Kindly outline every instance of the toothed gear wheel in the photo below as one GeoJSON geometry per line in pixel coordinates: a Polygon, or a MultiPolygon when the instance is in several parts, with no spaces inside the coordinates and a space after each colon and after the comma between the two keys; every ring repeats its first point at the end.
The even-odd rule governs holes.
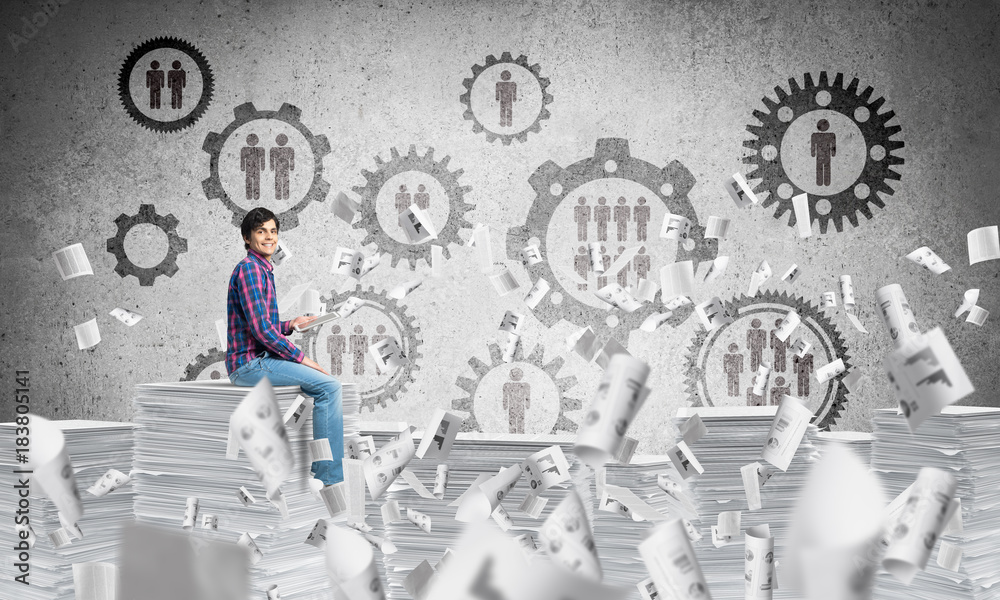
{"type": "Polygon", "coordinates": [[[178,220],[171,214],[163,216],[157,214],[153,204],[141,204],[137,215],[130,216],[123,213],[114,220],[119,230],[115,236],[107,239],[106,245],[107,251],[115,255],[117,261],[115,272],[123,278],[130,274],[136,276],[141,286],[152,286],[157,276],[164,275],[171,277],[179,270],[176,262],[178,254],[187,251],[187,240],[179,236],[176,230],[178,220]],[[152,224],[165,233],[168,239],[168,251],[163,260],[156,266],[147,268],[139,267],[130,260],[125,251],[125,240],[128,232],[138,224],[152,224]]]}
{"type": "Polygon", "coordinates": [[[558,374],[564,363],[564,359],[557,356],[548,363],[543,363],[544,346],[538,343],[529,355],[525,358],[522,344],[518,343],[512,363],[503,362],[503,353],[497,343],[489,343],[488,348],[492,364],[487,364],[475,357],[469,358],[468,363],[476,375],[475,379],[458,376],[455,385],[469,393],[468,397],[452,400],[452,409],[469,412],[462,426],[462,431],[472,431],[483,432],[474,412],[474,402],[477,389],[487,374],[496,368],[509,366],[515,363],[526,363],[536,367],[546,373],[557,387],[559,395],[559,408],[557,420],[549,433],[554,434],[559,431],[568,432],[576,432],[578,425],[565,415],[566,411],[581,410],[582,400],[566,397],[564,393],[577,384],[576,376],[558,378],[558,374]]]}
{"type": "Polygon", "coordinates": [[[120,100],[128,115],[141,126],[153,131],[168,133],[182,130],[192,125],[205,113],[212,99],[214,91],[214,76],[205,56],[191,44],[181,39],[170,37],[161,37],[149,40],[134,48],[125,60],[120,70],[118,81],[118,88],[120,100]],[[145,55],[157,49],[173,49],[184,53],[195,63],[202,78],[202,94],[194,109],[182,118],[172,121],[159,121],[144,114],[135,104],[129,85],[131,74],[139,60],[145,55]]]}
{"type": "Polygon", "coordinates": [[[762,179],[753,189],[769,192],[767,198],[761,202],[764,207],[778,204],[773,216],[780,220],[786,212],[790,212],[789,227],[795,227],[796,219],[791,198],[804,192],[790,180],[781,162],[781,147],[783,137],[796,118],[814,110],[829,110],[841,113],[859,128],[863,136],[866,155],[863,169],[857,180],[842,191],[828,195],[808,194],[810,218],[819,221],[821,233],[826,233],[831,220],[839,233],[843,231],[843,216],[855,227],[859,226],[858,211],[868,219],[873,217],[869,204],[884,209],[885,201],[877,195],[893,196],[894,190],[887,184],[888,180],[900,180],[900,174],[890,166],[904,164],[904,159],[892,153],[904,147],[904,142],[890,139],[901,131],[901,126],[887,124],[896,115],[891,109],[879,115],[878,110],[886,101],[882,96],[872,101],[873,88],[869,86],[857,94],[859,79],[853,78],[845,90],[843,73],[837,73],[832,85],[828,82],[827,71],[819,74],[818,84],[813,82],[811,73],[804,73],[805,86],[800,88],[795,78],[789,78],[790,94],[780,86],[774,87],[777,102],[768,97],[761,98],[768,112],[753,110],[753,115],[762,125],[747,125],[747,130],[756,137],[743,143],[753,153],[743,157],[743,162],[753,166],[747,177],[762,179]],[[784,184],[790,185],[793,191],[787,199],[778,196],[778,187],[784,184]],[[828,214],[819,214],[816,204],[825,199],[832,205],[828,214]],[[862,199],[855,195],[854,188],[859,184],[866,184],[868,191],[867,197],[862,199]],[[830,94],[830,102],[825,107],[817,103],[817,94],[823,91],[830,94]],[[768,146],[777,149],[777,155],[770,161],[765,159],[762,150],[768,146]],[[868,118],[860,123],[855,117],[855,111],[862,107],[868,110],[868,118]],[[872,158],[872,149],[875,145],[884,148],[884,155],[879,161],[872,158]],[[786,122],[779,118],[779,110],[788,107],[793,115],[786,122]]]}
{"type": "MultiPolygon", "coordinates": [[[[521,249],[528,246],[531,238],[539,240],[539,249],[546,260],[526,267],[533,282],[542,277],[563,295],[559,305],[551,303],[551,291],[533,310],[535,316],[546,326],[551,327],[563,319],[582,327],[590,326],[596,335],[602,338],[613,337],[626,345],[630,331],[638,328],[647,317],[663,310],[658,291],[653,302],[643,303],[641,308],[631,313],[620,311],[610,313],[605,309],[591,306],[580,301],[564,288],[555,275],[548,256],[546,238],[551,218],[561,202],[577,188],[592,181],[607,178],[626,179],[642,185],[665,204],[668,212],[688,218],[691,222],[690,238],[696,245],[689,251],[681,244],[677,245],[676,261],[692,260],[696,272],[700,261],[713,261],[719,253],[717,239],[704,239],[705,227],[698,222],[698,217],[687,195],[696,181],[685,166],[675,160],[663,168],[631,156],[627,139],[603,138],[597,140],[594,156],[563,168],[551,161],[542,164],[528,180],[536,194],[523,226],[511,227],[506,236],[507,257],[519,260],[521,249]],[[606,323],[609,313],[618,317],[618,324],[613,328],[606,323]],[[616,168],[610,173],[605,166],[610,161],[614,161],[616,168]],[[669,195],[663,194],[663,187],[669,184],[672,189],[669,195]],[[553,184],[559,184],[559,194],[553,194],[553,184]]],[[[667,323],[675,327],[685,321],[693,311],[693,304],[688,304],[673,311],[667,323]]]]}
{"type": "Polygon", "coordinates": [[[546,106],[553,102],[553,96],[546,92],[551,80],[540,76],[540,64],[529,65],[526,56],[522,54],[516,59],[512,59],[511,52],[504,52],[499,60],[493,55],[487,56],[484,67],[477,64],[472,67],[473,77],[464,79],[463,84],[467,91],[460,96],[460,101],[467,107],[463,115],[464,119],[473,121],[473,133],[485,132],[488,142],[492,143],[498,139],[505,145],[510,145],[512,140],[516,140],[522,143],[526,141],[528,133],[540,133],[540,121],[550,118],[550,114],[546,106]],[[475,82],[484,71],[493,66],[502,63],[515,64],[530,72],[537,80],[542,96],[542,105],[539,112],[534,121],[529,127],[517,133],[507,134],[496,133],[485,128],[472,111],[471,95],[475,82]]]}
{"type": "Polygon", "coordinates": [[[450,172],[447,168],[451,156],[446,156],[440,161],[434,161],[434,149],[429,147],[424,156],[418,156],[414,145],[410,145],[407,156],[401,156],[396,148],[391,148],[391,159],[386,163],[379,155],[375,157],[376,171],[361,170],[367,182],[364,187],[356,186],[352,190],[361,197],[360,206],[361,218],[352,226],[356,229],[365,229],[367,233],[361,245],[376,244],[380,253],[391,254],[391,266],[395,267],[401,259],[407,260],[410,270],[415,270],[418,259],[424,259],[430,266],[432,245],[441,245],[444,258],[450,258],[448,243],[455,243],[461,245],[463,241],[458,234],[460,229],[471,228],[472,224],[465,219],[465,215],[475,207],[464,202],[464,196],[472,187],[460,185],[458,179],[465,172],[461,169],[450,172]],[[409,171],[418,171],[434,177],[444,190],[449,202],[449,211],[446,224],[438,228],[438,237],[418,244],[410,244],[393,239],[381,226],[376,211],[377,200],[379,192],[389,179],[398,174],[409,171]]]}
{"type": "Polygon", "coordinates": [[[215,348],[211,348],[206,353],[197,355],[196,359],[185,368],[184,377],[179,381],[193,381],[198,379],[206,370],[215,365],[221,364],[220,375],[220,379],[228,379],[225,363],[226,357],[226,351],[215,348]]]}
{"type": "MultiPolygon", "coordinates": [[[[357,384],[361,399],[360,406],[374,412],[376,404],[384,408],[387,406],[386,400],[398,401],[400,395],[405,392],[408,383],[414,381],[414,372],[420,369],[418,362],[422,357],[419,348],[422,342],[416,335],[422,330],[414,324],[416,318],[408,315],[406,307],[394,299],[388,297],[385,292],[375,292],[374,286],[369,286],[367,291],[359,287],[340,293],[331,290],[330,296],[321,296],[320,300],[325,303],[327,312],[333,312],[337,306],[353,296],[365,302],[364,306],[373,308],[385,314],[400,332],[401,349],[408,360],[408,364],[400,369],[385,383],[375,388],[366,390],[357,384]]],[[[318,361],[318,339],[326,324],[299,334],[301,343],[297,343],[311,359],[318,361]]]]}
{"type": "Polygon", "coordinates": [[[332,151],[326,135],[315,135],[300,121],[301,109],[284,102],[277,111],[264,111],[256,109],[252,102],[247,102],[234,108],[234,120],[221,133],[211,132],[207,135],[202,147],[203,151],[210,154],[210,176],[201,182],[207,199],[219,199],[233,213],[232,222],[234,226],[239,227],[248,211],[235,203],[224,189],[219,174],[219,160],[224,146],[229,137],[239,128],[252,121],[269,119],[284,122],[297,130],[307,142],[311,150],[313,162],[313,178],[308,190],[302,199],[291,207],[277,215],[282,231],[293,229],[299,225],[298,214],[313,201],[324,202],[331,186],[323,177],[323,158],[332,151]]]}
{"type": "MultiPolygon", "coordinates": [[[[846,407],[848,390],[838,382],[850,371],[851,364],[845,340],[836,326],[819,307],[798,296],[790,295],[786,292],[767,291],[749,297],[744,294],[725,303],[725,313],[733,317],[733,323],[721,326],[710,332],[700,327],[688,349],[685,385],[691,402],[696,406],[714,406],[707,391],[706,364],[714,343],[724,331],[740,323],[747,316],[759,313],[778,315],[787,314],[788,310],[795,310],[802,320],[798,328],[806,328],[820,340],[828,364],[839,358],[844,360],[845,371],[827,382],[825,395],[812,420],[818,428],[828,430],[842,414],[846,407]]],[[[821,348],[813,347],[810,351],[816,356],[821,348]]],[[[793,333],[789,343],[798,335],[793,333]]]]}

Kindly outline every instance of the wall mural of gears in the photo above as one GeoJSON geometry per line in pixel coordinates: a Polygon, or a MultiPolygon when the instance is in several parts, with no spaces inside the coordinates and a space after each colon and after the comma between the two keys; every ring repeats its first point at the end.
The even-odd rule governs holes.
{"type": "Polygon", "coordinates": [[[434,158],[434,149],[430,147],[422,157],[417,154],[415,146],[411,145],[407,154],[403,156],[393,147],[388,163],[376,155],[376,171],[363,170],[362,174],[366,180],[366,186],[352,188],[360,197],[360,218],[352,227],[368,231],[362,245],[374,243],[380,253],[388,253],[391,257],[391,266],[395,267],[401,259],[406,260],[411,270],[415,270],[418,258],[430,263],[433,244],[442,246],[444,258],[450,258],[448,243],[463,244],[458,231],[473,226],[464,216],[475,207],[464,202],[464,195],[472,189],[459,183],[463,170],[448,171],[449,155],[437,162],[434,158]],[[396,217],[413,203],[428,211],[438,234],[438,238],[415,244],[408,241],[396,217]]]}
{"type": "Polygon", "coordinates": [[[132,274],[138,279],[141,286],[152,286],[159,275],[171,277],[178,271],[177,260],[179,253],[187,252],[187,240],[179,236],[176,230],[179,221],[171,214],[158,215],[153,204],[141,204],[137,215],[120,214],[115,220],[118,230],[115,236],[107,239],[106,244],[107,251],[115,256],[117,260],[115,271],[122,278],[132,274]],[[156,265],[145,267],[139,266],[127,255],[126,248],[128,235],[134,228],[149,225],[159,229],[166,236],[168,248],[165,255],[156,265]]]}
{"type": "MultiPolygon", "coordinates": [[[[696,269],[699,262],[714,260],[718,253],[717,240],[704,238],[705,231],[687,195],[695,183],[693,175],[676,159],[663,168],[631,156],[627,139],[604,138],[597,141],[594,156],[563,168],[551,161],[542,164],[528,180],[536,193],[524,225],[510,228],[506,240],[507,258],[518,259],[522,247],[537,244],[545,260],[526,267],[533,282],[542,277],[553,289],[534,310],[535,316],[549,328],[563,318],[581,327],[590,326],[599,337],[613,337],[626,344],[629,334],[650,315],[663,310],[658,298],[632,313],[615,310],[594,295],[594,291],[614,282],[635,289],[639,278],[658,280],[659,268],[674,261],[693,260],[696,269]],[[628,250],[635,248],[638,252],[613,279],[592,274],[587,257],[588,242],[601,243],[601,254],[606,268],[628,250]],[[692,222],[690,238],[681,244],[658,237],[659,227],[666,213],[683,215],[692,222]]],[[[667,323],[675,326],[687,319],[693,310],[692,304],[676,309],[667,323]]]]}
{"type": "Polygon", "coordinates": [[[323,177],[323,158],[332,151],[326,135],[315,135],[301,120],[301,109],[286,103],[277,110],[259,110],[249,101],[234,108],[234,119],[221,133],[209,132],[203,144],[203,151],[210,155],[209,177],[201,182],[207,199],[219,199],[232,214],[232,224],[238,228],[248,210],[261,205],[273,211],[279,219],[282,231],[293,229],[299,224],[298,214],[314,201],[324,202],[331,186],[323,177]]]}
{"type": "Polygon", "coordinates": [[[359,287],[339,293],[332,291],[321,299],[329,313],[352,296],[364,301],[364,305],[351,315],[296,335],[292,341],[310,357],[343,382],[357,384],[361,397],[361,406],[373,411],[376,405],[386,407],[386,400],[397,401],[409,383],[414,380],[414,372],[420,369],[418,362],[423,357],[419,350],[422,342],[417,336],[421,329],[414,325],[415,318],[408,315],[405,306],[390,298],[383,292],[376,292],[373,286],[363,289],[359,287]],[[383,373],[376,365],[368,352],[368,346],[387,337],[395,338],[410,362],[405,366],[383,373]]]}
{"type": "Polygon", "coordinates": [[[578,425],[566,416],[566,411],[581,410],[582,400],[564,395],[578,383],[575,376],[557,377],[565,359],[557,357],[547,363],[543,363],[544,347],[539,343],[526,358],[523,353],[522,345],[518,345],[511,363],[504,363],[501,349],[497,343],[489,343],[488,348],[492,363],[486,364],[474,356],[468,362],[476,376],[475,380],[458,375],[456,385],[468,393],[467,397],[452,400],[452,409],[469,412],[463,424],[462,431],[486,431],[533,434],[546,434],[560,432],[576,432],[578,425]]]}
{"type": "Polygon", "coordinates": [[[891,139],[901,131],[901,126],[888,124],[896,116],[893,110],[877,113],[886,100],[882,97],[871,100],[873,89],[870,85],[858,94],[859,81],[856,77],[844,88],[844,74],[837,73],[831,86],[824,70],[815,84],[810,73],[805,73],[803,87],[793,78],[789,79],[790,94],[780,86],[775,87],[777,102],[765,96],[762,101],[767,111],[754,110],[752,115],[762,123],[746,125],[754,139],[743,142],[751,152],[742,161],[753,166],[747,178],[761,179],[754,189],[768,192],[762,206],[778,205],[773,217],[781,219],[786,212],[791,214],[788,226],[795,226],[796,221],[791,198],[802,193],[808,194],[810,218],[819,221],[820,231],[825,234],[831,221],[841,233],[845,216],[852,226],[859,226],[858,211],[870,220],[873,216],[870,204],[884,209],[884,197],[895,193],[887,181],[900,179],[900,174],[891,166],[904,164],[904,159],[894,153],[904,147],[904,141],[891,139]]]}
{"type": "Polygon", "coordinates": [[[205,354],[198,354],[194,361],[186,366],[184,375],[179,381],[210,380],[229,380],[225,363],[226,357],[226,349],[211,348],[205,354]]]}
{"type": "Polygon", "coordinates": [[[689,398],[695,406],[776,405],[785,393],[800,399],[814,412],[813,423],[822,429],[829,429],[845,409],[847,391],[839,382],[846,372],[823,384],[817,383],[813,375],[817,369],[839,358],[843,358],[846,369],[851,369],[844,337],[833,323],[818,307],[797,296],[769,291],[750,297],[744,295],[725,303],[725,312],[735,320],[710,332],[700,328],[689,348],[686,382],[689,398]],[[802,320],[786,342],[782,342],[773,334],[789,310],[795,310],[802,320]],[[768,363],[773,368],[763,397],[753,395],[753,381],[760,362],[768,363]],[[800,359],[790,348],[798,337],[812,345],[800,359]]]}
{"type": "Polygon", "coordinates": [[[178,131],[190,126],[202,116],[210,104],[214,90],[214,77],[206,57],[191,44],[183,40],[170,37],[162,37],[149,40],[134,48],[126,58],[119,72],[118,85],[119,98],[127,114],[140,125],[153,131],[168,133],[178,131]]]}
{"type": "Polygon", "coordinates": [[[485,132],[489,143],[499,139],[508,146],[514,140],[525,143],[528,133],[540,133],[540,122],[551,117],[547,107],[554,99],[547,91],[550,81],[540,76],[541,68],[538,64],[530,65],[525,54],[513,59],[510,52],[504,52],[499,60],[493,55],[486,56],[485,65],[476,64],[472,66],[473,77],[464,79],[463,84],[466,90],[459,98],[465,106],[464,119],[473,121],[473,133],[485,132]]]}

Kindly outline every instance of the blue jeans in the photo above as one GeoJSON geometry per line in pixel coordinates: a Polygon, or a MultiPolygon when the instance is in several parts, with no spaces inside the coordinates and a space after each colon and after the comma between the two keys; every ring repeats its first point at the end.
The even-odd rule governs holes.
{"type": "Polygon", "coordinates": [[[228,376],[230,380],[236,386],[253,387],[265,376],[273,386],[298,385],[303,393],[313,398],[314,406],[312,414],[313,430],[313,440],[328,438],[334,460],[312,462],[312,471],[324,484],[331,485],[344,480],[342,459],[344,455],[343,417],[341,384],[337,379],[302,364],[273,357],[272,353],[264,352],[262,356],[250,360],[228,376]]]}

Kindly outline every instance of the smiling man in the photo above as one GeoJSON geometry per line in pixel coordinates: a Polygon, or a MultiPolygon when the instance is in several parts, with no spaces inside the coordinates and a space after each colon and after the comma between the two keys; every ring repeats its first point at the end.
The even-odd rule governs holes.
{"type": "Polygon", "coordinates": [[[277,248],[279,224],[274,214],[266,208],[256,208],[248,212],[241,225],[241,232],[248,255],[236,265],[229,283],[227,304],[228,324],[228,343],[226,365],[230,380],[234,385],[252,387],[265,377],[274,385],[296,385],[315,400],[312,416],[314,440],[328,439],[334,459],[311,463],[314,476],[328,486],[343,482],[343,424],[341,384],[287,339],[297,325],[306,325],[316,318],[300,316],[288,321],[278,321],[277,297],[271,257],[277,248]]]}

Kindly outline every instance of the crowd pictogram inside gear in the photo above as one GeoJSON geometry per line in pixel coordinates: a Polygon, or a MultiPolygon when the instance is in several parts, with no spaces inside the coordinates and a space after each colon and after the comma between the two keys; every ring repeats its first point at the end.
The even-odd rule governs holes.
{"type": "Polygon", "coordinates": [[[776,101],[768,97],[761,98],[766,111],[754,110],[753,115],[761,123],[746,125],[753,138],[743,143],[751,152],[742,161],[752,166],[747,179],[761,179],[754,189],[768,192],[761,204],[766,207],[777,204],[774,217],[779,219],[789,212],[788,226],[796,225],[792,197],[807,192],[810,218],[818,220],[821,232],[825,234],[831,221],[838,231],[843,231],[845,216],[852,226],[859,226],[858,211],[869,220],[873,215],[870,205],[884,209],[885,198],[895,193],[888,180],[900,180],[900,174],[891,167],[904,164],[904,159],[895,153],[904,147],[904,142],[893,138],[902,130],[899,125],[889,123],[895,116],[894,111],[877,112],[886,101],[882,96],[872,100],[873,89],[870,85],[858,93],[859,81],[856,77],[844,88],[844,74],[837,73],[831,85],[826,72],[822,71],[817,82],[806,72],[802,88],[794,78],[789,79],[789,92],[780,86],[775,87],[776,101]],[[845,146],[853,141],[858,146],[853,158],[844,154],[845,146]],[[791,166],[794,161],[804,161],[809,168],[791,166]],[[790,143],[796,138],[802,139],[798,144],[790,143]]]}
{"type": "Polygon", "coordinates": [[[141,204],[137,214],[130,216],[122,213],[115,220],[118,230],[115,236],[107,239],[106,247],[108,252],[114,254],[117,260],[115,270],[122,278],[132,274],[138,279],[141,286],[153,286],[156,278],[161,275],[171,277],[179,270],[176,261],[179,253],[187,252],[187,240],[179,236],[176,230],[179,221],[171,214],[158,215],[153,204],[141,204]],[[125,251],[125,240],[128,233],[133,227],[141,224],[151,224],[163,231],[168,240],[168,252],[160,263],[153,267],[146,268],[137,266],[130,260],[125,251]]]}
{"type": "Polygon", "coordinates": [[[205,113],[212,99],[214,91],[214,77],[206,57],[190,43],[173,37],[162,37],[149,40],[134,48],[126,58],[119,72],[118,84],[119,98],[128,115],[140,125],[150,130],[169,133],[188,128],[205,113]],[[139,64],[141,59],[159,50],[176,51],[187,56],[189,61],[174,60],[171,65],[161,65],[154,59],[148,64],[139,64]],[[145,73],[138,79],[146,83],[135,93],[144,99],[147,95],[150,102],[138,106],[133,95],[133,72],[137,69],[145,73]],[[200,96],[194,101],[184,92],[190,92],[197,82],[200,89],[200,96]],[[170,103],[170,110],[166,110],[166,103],[170,103]],[[185,112],[185,104],[191,108],[185,112]]]}
{"type": "Polygon", "coordinates": [[[215,348],[211,348],[205,353],[197,355],[194,361],[187,366],[181,381],[192,381],[200,379],[218,380],[222,379],[229,380],[225,363],[226,357],[226,351],[215,348]]]}
{"type": "Polygon", "coordinates": [[[511,364],[503,362],[503,353],[497,343],[489,343],[488,347],[491,363],[487,364],[475,357],[469,359],[468,363],[476,375],[474,379],[462,376],[457,376],[456,385],[468,393],[467,397],[452,400],[452,409],[469,412],[463,424],[462,431],[484,431],[483,421],[495,425],[502,422],[507,427],[501,433],[532,433],[532,426],[552,424],[551,429],[540,433],[576,432],[578,424],[567,417],[566,412],[582,409],[582,400],[564,395],[578,383],[575,376],[559,377],[558,374],[564,363],[563,357],[556,357],[547,363],[543,362],[544,347],[539,343],[526,358],[520,343],[517,347],[511,364]],[[481,405],[478,418],[476,408],[479,391],[483,392],[480,402],[490,403],[489,407],[481,405]],[[488,422],[484,413],[488,409],[495,414],[488,422]],[[546,389],[536,389],[547,384],[551,387],[547,398],[546,389]],[[532,377],[534,369],[541,372],[538,378],[532,377]]]}
{"type": "Polygon", "coordinates": [[[473,226],[464,216],[475,207],[465,202],[464,197],[472,188],[458,183],[464,170],[448,171],[450,157],[446,156],[438,162],[434,158],[434,149],[429,147],[423,157],[417,154],[415,146],[411,145],[407,154],[403,157],[395,148],[391,149],[391,159],[387,162],[376,156],[375,160],[377,167],[374,172],[362,170],[367,185],[354,187],[353,191],[360,196],[360,219],[352,226],[356,229],[364,229],[368,232],[361,244],[366,245],[374,243],[380,253],[388,253],[391,257],[391,266],[395,267],[401,259],[406,260],[411,270],[415,270],[417,260],[422,259],[430,265],[433,245],[441,246],[443,257],[450,258],[448,244],[453,243],[462,245],[463,241],[458,234],[461,229],[473,226]],[[377,209],[379,193],[390,179],[397,175],[411,171],[429,175],[440,185],[447,199],[448,215],[444,223],[434,223],[438,237],[416,245],[398,240],[385,230],[379,220],[377,209]]]}
{"type": "Polygon", "coordinates": [[[473,77],[464,79],[463,84],[466,90],[459,98],[465,106],[464,119],[472,121],[474,134],[484,132],[491,143],[498,139],[505,145],[510,145],[513,140],[525,143],[528,133],[540,133],[542,120],[551,118],[547,106],[553,102],[553,96],[547,92],[550,83],[549,79],[540,76],[541,70],[539,64],[529,65],[527,57],[523,54],[514,60],[510,52],[504,52],[499,60],[493,55],[486,56],[485,65],[476,64],[472,66],[473,77]],[[495,73],[497,77],[485,81],[484,72],[495,73]],[[533,89],[525,89],[526,80],[531,81],[533,89]],[[494,111],[498,113],[500,123],[494,123],[494,111]],[[520,126],[515,125],[514,114],[518,114],[520,126]],[[478,85],[483,87],[480,94],[474,94],[478,85]],[[527,119],[522,117],[520,113],[528,113],[527,119]],[[483,113],[490,110],[489,118],[483,113]],[[516,73],[524,76],[516,78],[516,73]],[[537,90],[533,88],[537,83],[537,90]]]}
{"type": "Polygon", "coordinates": [[[813,423],[822,429],[830,429],[846,408],[847,390],[839,381],[851,367],[845,340],[836,325],[816,306],[800,297],[783,292],[766,291],[750,297],[742,295],[725,303],[725,311],[734,321],[708,332],[701,326],[688,349],[685,385],[693,406],[776,405],[785,394],[801,399],[814,413],[813,423]],[[791,309],[797,312],[802,321],[784,343],[774,336],[774,332],[791,309]],[[815,378],[815,371],[838,358],[843,359],[846,371],[821,385],[815,378]],[[767,386],[762,396],[753,395],[753,385],[758,366],[763,362],[772,368],[767,386]],[[812,345],[800,358],[791,348],[798,338],[812,345]]]}
{"type": "MultiPolygon", "coordinates": [[[[259,201],[250,201],[253,205],[248,207],[240,206],[225,188],[220,175],[220,158],[227,140],[242,126],[254,121],[265,120],[276,120],[294,128],[306,141],[311,151],[311,160],[299,160],[299,164],[312,165],[312,177],[307,192],[289,208],[276,213],[283,231],[295,228],[299,223],[298,214],[313,201],[325,201],[331,185],[323,177],[323,158],[332,151],[326,135],[315,135],[301,122],[301,109],[285,102],[278,110],[258,110],[250,101],[234,108],[234,119],[221,133],[211,132],[206,136],[202,149],[210,155],[210,175],[201,183],[207,199],[219,199],[232,213],[232,224],[239,227],[248,210],[259,204],[259,201]]],[[[277,144],[287,143],[287,136],[277,144]]],[[[287,172],[285,185],[287,189],[287,172]]]]}

